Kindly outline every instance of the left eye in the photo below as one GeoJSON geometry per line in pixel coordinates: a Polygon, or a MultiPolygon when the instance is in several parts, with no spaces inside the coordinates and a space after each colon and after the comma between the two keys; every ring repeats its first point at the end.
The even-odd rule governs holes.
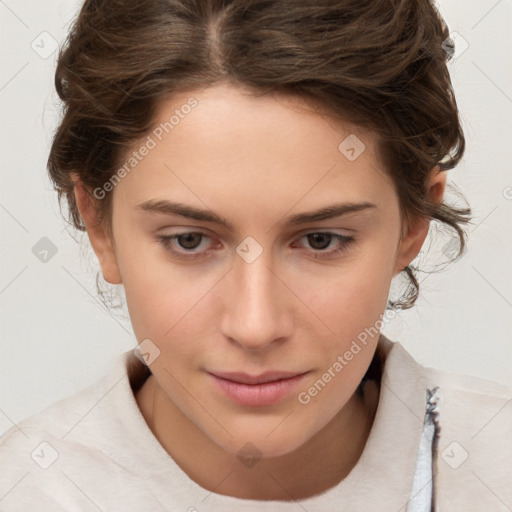
{"type": "Polygon", "coordinates": [[[340,254],[349,248],[349,247],[356,239],[352,236],[348,236],[330,232],[311,232],[303,235],[298,239],[307,238],[309,244],[313,247],[312,256],[314,258],[324,258],[340,254]],[[338,247],[330,250],[325,250],[333,240],[338,241],[338,247]]]}
{"type": "MultiPolygon", "coordinates": [[[[203,256],[205,252],[192,252],[199,247],[203,238],[209,239],[210,238],[206,233],[200,232],[186,232],[181,234],[157,236],[157,238],[164,248],[174,254],[177,258],[186,259],[193,259],[203,256]],[[177,242],[181,250],[177,250],[172,247],[173,240],[177,242]]],[[[310,232],[299,237],[298,241],[306,237],[313,250],[311,251],[314,258],[324,257],[340,253],[348,248],[354,240],[354,237],[330,232],[310,232]],[[326,250],[331,244],[333,240],[338,242],[338,248],[331,250],[326,250]]]]}
{"type": "Polygon", "coordinates": [[[333,239],[337,239],[341,241],[341,239],[345,239],[347,237],[342,237],[341,235],[337,235],[333,233],[325,232],[318,232],[316,233],[311,233],[304,235],[300,238],[306,237],[308,241],[315,250],[320,250],[322,251],[328,247],[333,239]]]}

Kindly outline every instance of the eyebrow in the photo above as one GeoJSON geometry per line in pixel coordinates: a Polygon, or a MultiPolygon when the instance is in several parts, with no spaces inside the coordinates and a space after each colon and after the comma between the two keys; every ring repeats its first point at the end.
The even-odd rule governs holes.
{"type": "MultiPolygon", "coordinates": [[[[176,215],[195,220],[210,222],[223,226],[234,233],[235,229],[232,223],[210,210],[201,209],[180,203],[166,200],[148,200],[138,205],[136,209],[148,214],[157,214],[176,215]]],[[[296,214],[286,217],[282,222],[283,224],[296,225],[324,220],[342,216],[348,214],[377,208],[376,204],[368,202],[355,203],[349,202],[347,203],[336,203],[313,211],[296,214]]]]}

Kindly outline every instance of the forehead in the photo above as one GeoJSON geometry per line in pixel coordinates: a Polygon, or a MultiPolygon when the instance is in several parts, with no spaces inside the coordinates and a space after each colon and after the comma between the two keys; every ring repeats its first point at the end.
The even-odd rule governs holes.
{"type": "Polygon", "coordinates": [[[341,135],[353,134],[365,139],[372,145],[377,135],[370,129],[355,125],[341,118],[330,115],[326,107],[320,104],[319,100],[307,99],[297,94],[293,95],[280,92],[264,93],[226,83],[222,83],[214,86],[176,93],[169,97],[162,97],[157,104],[153,130],[163,129],[162,137],[170,139],[170,135],[185,132],[189,139],[191,129],[204,139],[204,131],[210,132],[209,139],[213,139],[217,135],[222,136],[222,148],[231,143],[241,146],[249,136],[254,143],[269,143],[274,141],[284,147],[286,139],[292,141],[308,139],[311,147],[323,140],[325,145],[334,142],[335,148],[341,135]]]}
{"type": "Polygon", "coordinates": [[[132,205],[151,199],[189,200],[200,206],[219,200],[219,204],[242,202],[256,213],[271,203],[283,209],[299,202],[305,208],[318,206],[314,199],[320,194],[326,201],[337,202],[342,200],[357,202],[382,197],[382,189],[389,181],[375,152],[376,134],[328,116],[313,105],[298,98],[281,95],[254,95],[251,91],[225,84],[212,87],[182,92],[162,100],[159,104],[151,130],[132,147],[139,157],[129,152],[125,164],[131,156],[133,166],[120,185],[132,205]]]}

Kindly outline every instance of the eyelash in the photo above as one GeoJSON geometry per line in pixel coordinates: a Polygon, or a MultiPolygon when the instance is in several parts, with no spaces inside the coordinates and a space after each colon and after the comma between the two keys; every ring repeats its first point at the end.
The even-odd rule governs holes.
{"type": "MultiPolygon", "coordinates": [[[[355,242],[355,238],[352,236],[348,236],[326,231],[312,231],[302,235],[297,239],[299,240],[310,235],[316,234],[331,235],[333,239],[341,242],[341,246],[337,249],[329,251],[323,250],[312,250],[311,256],[316,259],[326,259],[340,254],[344,252],[355,242]]],[[[187,254],[170,248],[171,242],[179,237],[187,235],[201,235],[206,238],[210,238],[206,233],[198,231],[186,232],[173,235],[168,235],[164,236],[160,235],[156,237],[165,250],[173,253],[176,258],[183,260],[194,260],[203,256],[205,253],[195,253],[187,254]]]]}

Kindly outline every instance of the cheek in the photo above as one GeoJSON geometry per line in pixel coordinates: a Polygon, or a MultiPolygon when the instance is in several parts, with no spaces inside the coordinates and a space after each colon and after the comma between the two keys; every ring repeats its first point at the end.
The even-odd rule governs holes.
{"type": "Polygon", "coordinates": [[[134,257],[124,258],[122,273],[127,306],[134,331],[139,341],[146,338],[162,340],[173,333],[180,325],[180,320],[198,299],[198,287],[190,287],[190,280],[181,272],[172,270],[170,265],[164,266],[153,255],[151,259],[147,259],[145,264],[134,257]]]}
{"type": "Polygon", "coordinates": [[[361,255],[361,258],[357,258],[343,266],[331,270],[320,278],[304,280],[297,293],[321,321],[318,325],[325,332],[333,336],[344,343],[366,328],[374,324],[385,309],[391,281],[391,265],[361,255]]]}
{"type": "Polygon", "coordinates": [[[390,276],[385,271],[364,266],[358,273],[354,267],[352,273],[341,276],[324,289],[324,292],[311,296],[312,307],[324,323],[320,332],[326,332],[325,325],[329,328],[328,334],[323,336],[311,335],[318,345],[314,357],[318,363],[318,372],[298,391],[302,392],[297,398],[298,403],[311,422],[310,426],[314,430],[330,420],[350,398],[354,393],[369,365],[375,352],[389,291],[390,276]]]}

